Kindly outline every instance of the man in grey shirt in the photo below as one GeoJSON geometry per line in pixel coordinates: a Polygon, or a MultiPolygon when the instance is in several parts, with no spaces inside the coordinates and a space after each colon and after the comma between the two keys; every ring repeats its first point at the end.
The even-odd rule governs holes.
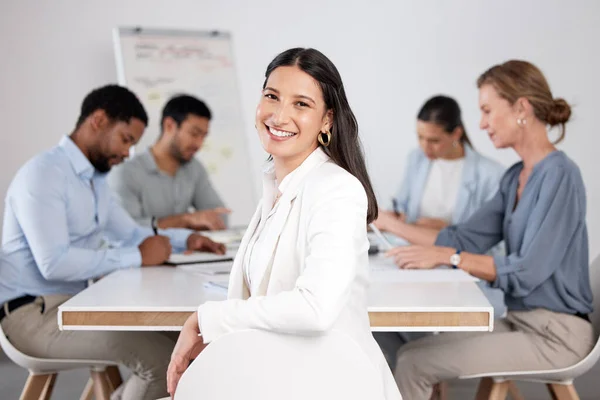
{"type": "Polygon", "coordinates": [[[171,98],[163,108],[161,122],[161,133],[156,143],[146,151],[141,153],[113,170],[108,177],[108,182],[121,204],[139,224],[150,226],[154,217],[158,228],[185,228],[197,230],[211,230],[226,229],[226,216],[230,211],[225,208],[222,200],[212,186],[205,168],[194,156],[200,150],[209,130],[211,112],[203,101],[188,95],[180,95],[171,98]],[[196,211],[189,212],[190,208],[196,211]]]}

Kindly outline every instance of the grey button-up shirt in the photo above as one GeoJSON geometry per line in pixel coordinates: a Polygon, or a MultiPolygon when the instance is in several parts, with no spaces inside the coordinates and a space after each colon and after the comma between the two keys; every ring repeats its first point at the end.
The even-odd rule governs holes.
{"type": "Polygon", "coordinates": [[[174,176],[170,176],[159,169],[151,152],[147,150],[113,169],[108,176],[108,182],[120,203],[137,222],[143,225],[150,226],[152,216],[160,218],[187,212],[191,209],[202,210],[225,206],[223,202],[211,184],[208,174],[201,162],[194,158],[179,168],[174,176]]]}

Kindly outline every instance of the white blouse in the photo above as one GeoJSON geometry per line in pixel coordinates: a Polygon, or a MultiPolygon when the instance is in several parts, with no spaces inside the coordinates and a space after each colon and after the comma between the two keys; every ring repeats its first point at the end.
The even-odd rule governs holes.
{"type": "Polygon", "coordinates": [[[270,227],[273,215],[277,209],[279,203],[275,201],[283,194],[297,169],[285,176],[281,183],[278,186],[275,176],[274,166],[271,161],[265,168],[263,172],[263,196],[262,211],[260,221],[250,239],[244,257],[243,264],[243,268],[247,286],[251,294],[256,292],[260,286],[261,280],[265,273],[265,270],[270,263],[273,255],[270,249],[267,251],[261,251],[265,247],[261,245],[265,237],[270,227]]]}
{"type": "Polygon", "coordinates": [[[462,176],[465,158],[450,160],[438,159],[431,162],[427,179],[420,206],[419,217],[440,219],[451,223],[457,200],[459,189],[462,182],[462,176]]]}

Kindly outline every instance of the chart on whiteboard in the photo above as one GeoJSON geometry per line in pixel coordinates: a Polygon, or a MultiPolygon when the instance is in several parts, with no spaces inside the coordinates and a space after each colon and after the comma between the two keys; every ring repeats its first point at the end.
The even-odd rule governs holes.
{"type": "Polygon", "coordinates": [[[235,225],[248,223],[255,205],[254,187],[251,173],[249,152],[246,141],[230,35],[223,32],[205,32],[126,28],[117,28],[114,36],[119,81],[137,94],[149,114],[149,125],[135,151],[143,151],[153,143],[159,135],[161,110],[170,97],[179,94],[188,94],[198,97],[208,105],[212,113],[210,132],[197,156],[208,170],[214,186],[234,212],[229,221],[235,225]],[[249,196],[240,196],[242,192],[249,196]]]}

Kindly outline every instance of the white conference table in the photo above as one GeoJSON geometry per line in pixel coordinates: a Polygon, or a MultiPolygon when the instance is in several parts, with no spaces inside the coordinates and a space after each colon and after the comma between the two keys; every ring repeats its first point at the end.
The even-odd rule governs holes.
{"type": "MultiPolygon", "coordinates": [[[[198,272],[207,266],[189,266],[137,268],[117,271],[100,280],[59,306],[58,323],[61,330],[84,330],[173,331],[180,330],[187,317],[201,304],[207,301],[226,299],[226,290],[207,283],[217,281],[226,282],[227,275],[208,275],[198,272]]],[[[372,331],[492,331],[494,317],[493,308],[473,279],[445,279],[450,274],[460,273],[460,270],[442,271],[409,271],[405,274],[391,276],[389,271],[373,272],[368,297],[368,310],[372,331]],[[421,279],[426,272],[432,273],[425,279],[421,279]]]]}

